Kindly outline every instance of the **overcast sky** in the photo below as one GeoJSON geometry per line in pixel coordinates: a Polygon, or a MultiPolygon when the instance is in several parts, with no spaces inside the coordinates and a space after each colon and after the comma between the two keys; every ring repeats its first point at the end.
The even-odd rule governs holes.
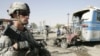
{"type": "Polygon", "coordinates": [[[87,7],[91,5],[92,6],[100,7],[100,0],[1,0],[0,5],[0,18],[10,18],[8,15],[7,10],[9,7],[11,3],[16,2],[25,2],[29,4],[31,11],[30,18],[29,22],[32,23],[30,22],[35,22],[38,26],[40,23],[41,22],[45,21],[45,24],[50,25],[63,24],[67,24],[68,20],[67,22],[68,18],[67,20],[68,17],[67,14],[70,13],[70,19],[73,12],[83,8],[87,7]]]}

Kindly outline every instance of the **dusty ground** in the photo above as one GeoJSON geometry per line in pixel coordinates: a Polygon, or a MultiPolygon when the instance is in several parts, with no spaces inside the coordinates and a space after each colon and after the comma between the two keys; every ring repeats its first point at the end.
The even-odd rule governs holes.
{"type": "Polygon", "coordinates": [[[81,44],[83,45],[76,46],[72,46],[68,48],[64,49],[64,48],[54,46],[53,43],[54,41],[53,40],[56,36],[56,34],[50,34],[49,36],[49,40],[47,42],[48,46],[46,48],[50,51],[52,56],[100,56],[100,44],[93,43],[91,46],[89,42],[89,44],[85,43],[81,44]]]}

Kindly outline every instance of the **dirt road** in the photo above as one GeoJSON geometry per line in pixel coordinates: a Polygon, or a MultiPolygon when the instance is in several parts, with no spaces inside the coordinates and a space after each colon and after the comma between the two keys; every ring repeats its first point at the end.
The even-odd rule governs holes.
{"type": "MultiPolygon", "coordinates": [[[[87,45],[73,46],[70,47],[65,49],[60,47],[58,47],[51,45],[53,43],[51,39],[51,42],[49,43],[48,44],[47,49],[51,52],[52,56],[100,56],[100,44],[98,45],[90,46],[88,45],[87,47],[87,45]]],[[[49,41],[50,41],[49,39],[48,43],[49,41]]]]}
{"type": "Polygon", "coordinates": [[[68,48],[65,49],[60,47],[57,47],[53,45],[54,41],[55,37],[56,39],[56,34],[50,34],[49,36],[49,40],[47,41],[47,45],[48,44],[46,48],[50,51],[52,56],[100,56],[100,44],[95,44],[91,45],[87,44],[87,43],[82,45],[76,46],[72,46],[68,48]]]}

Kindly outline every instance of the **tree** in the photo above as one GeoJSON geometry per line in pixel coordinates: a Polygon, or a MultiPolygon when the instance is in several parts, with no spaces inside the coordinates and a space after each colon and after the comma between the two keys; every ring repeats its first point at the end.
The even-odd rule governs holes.
{"type": "Polygon", "coordinates": [[[57,28],[61,28],[62,25],[63,27],[63,24],[56,24],[55,28],[56,27],[57,28]]]}
{"type": "Polygon", "coordinates": [[[31,22],[30,27],[36,29],[37,27],[38,26],[34,23],[32,23],[31,22]]]}

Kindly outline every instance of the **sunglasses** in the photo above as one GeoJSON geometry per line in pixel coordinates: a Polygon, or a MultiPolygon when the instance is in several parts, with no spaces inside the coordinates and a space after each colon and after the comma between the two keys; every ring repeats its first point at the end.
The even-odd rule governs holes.
{"type": "Polygon", "coordinates": [[[19,11],[19,15],[25,16],[29,16],[29,12],[25,10],[18,10],[15,12],[17,15],[17,11],[19,11]]]}

